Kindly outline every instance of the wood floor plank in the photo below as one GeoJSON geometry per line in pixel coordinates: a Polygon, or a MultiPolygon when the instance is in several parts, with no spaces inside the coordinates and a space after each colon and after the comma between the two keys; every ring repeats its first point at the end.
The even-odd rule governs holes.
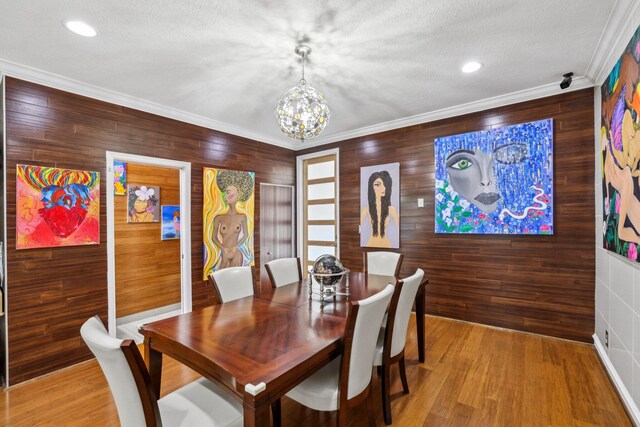
{"type": "MultiPolygon", "coordinates": [[[[415,334],[415,319],[411,318],[406,351],[410,395],[403,395],[397,369],[392,369],[391,395],[394,426],[528,426],[628,426],[632,425],[592,346],[584,344],[461,322],[427,315],[426,324],[426,363],[418,364],[415,334]]],[[[107,384],[96,361],[92,360],[16,386],[0,392],[0,426],[118,426],[117,412],[107,384]]],[[[330,427],[336,424],[335,413],[318,413],[285,398],[282,406],[283,426],[307,426],[330,427]]],[[[197,374],[173,360],[165,358],[162,391],[164,395],[198,378],[197,374]]],[[[348,426],[352,427],[367,426],[367,413],[363,407],[353,409],[348,426]]],[[[373,374],[373,391],[376,408],[380,408],[380,386],[378,376],[373,374]]],[[[374,414],[377,425],[384,426],[381,409],[374,414]]]]}

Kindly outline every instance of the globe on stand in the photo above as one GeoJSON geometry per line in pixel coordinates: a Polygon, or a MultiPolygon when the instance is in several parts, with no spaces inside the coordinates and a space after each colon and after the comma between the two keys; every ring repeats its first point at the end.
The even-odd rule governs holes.
{"type": "MultiPolygon", "coordinates": [[[[317,258],[312,269],[314,274],[327,274],[340,273],[344,272],[344,268],[341,262],[334,256],[326,254],[317,258]]],[[[339,275],[327,277],[315,276],[316,280],[326,286],[332,286],[338,283],[343,277],[339,275]]]]}

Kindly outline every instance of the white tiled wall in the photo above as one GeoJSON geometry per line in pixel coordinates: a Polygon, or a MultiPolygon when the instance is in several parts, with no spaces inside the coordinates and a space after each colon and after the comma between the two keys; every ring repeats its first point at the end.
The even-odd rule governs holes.
{"type": "Polygon", "coordinates": [[[602,211],[602,177],[600,155],[599,127],[600,121],[600,90],[596,87],[595,94],[596,154],[595,194],[596,206],[596,306],[595,335],[605,349],[613,366],[636,405],[640,409],[640,265],[604,249],[602,243],[603,216],[602,211]],[[608,331],[609,339],[608,348],[605,344],[605,331],[608,331]]]}

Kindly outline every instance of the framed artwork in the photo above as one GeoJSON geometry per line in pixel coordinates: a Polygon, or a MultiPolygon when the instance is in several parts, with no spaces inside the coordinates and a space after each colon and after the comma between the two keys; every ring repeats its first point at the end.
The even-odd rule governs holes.
{"type": "Polygon", "coordinates": [[[601,87],[601,146],[603,205],[603,247],[637,263],[640,243],[640,204],[638,186],[640,175],[640,130],[637,121],[640,116],[640,28],[638,28],[611,72],[601,87]]]}
{"type": "Polygon", "coordinates": [[[230,267],[254,265],[254,212],[255,198],[254,194],[255,176],[253,172],[238,171],[212,168],[203,168],[203,219],[204,267],[203,277],[205,281],[211,272],[230,267]]]}
{"type": "Polygon", "coordinates": [[[114,169],[114,195],[126,195],[126,163],[119,161],[114,161],[113,167],[114,169]]]}
{"type": "Polygon", "coordinates": [[[396,162],[382,165],[362,167],[360,175],[360,246],[374,248],[399,248],[400,238],[400,163],[396,162]]]}
{"type": "Polygon", "coordinates": [[[160,188],[156,186],[132,185],[127,185],[127,199],[128,203],[127,216],[127,223],[137,223],[160,222],[160,213],[158,207],[160,199],[160,188]]]}
{"type": "Polygon", "coordinates": [[[99,173],[95,172],[26,165],[17,165],[16,172],[16,250],[26,249],[65,246],[100,244],[100,206],[99,173]]]}
{"type": "Polygon", "coordinates": [[[165,240],[180,239],[180,206],[166,205],[161,205],[161,240],[165,240]]]}
{"type": "Polygon", "coordinates": [[[435,159],[435,233],[502,234],[553,234],[553,119],[547,119],[533,122],[435,139],[434,143],[435,159]]]}

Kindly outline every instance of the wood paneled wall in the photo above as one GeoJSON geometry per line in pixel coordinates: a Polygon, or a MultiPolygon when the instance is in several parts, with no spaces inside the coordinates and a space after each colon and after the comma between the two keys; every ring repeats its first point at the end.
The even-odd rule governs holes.
{"type": "MultiPolygon", "coordinates": [[[[114,196],[114,203],[116,295],[116,317],[126,316],[178,303],[181,301],[181,283],[180,240],[161,240],[161,222],[143,223],[127,223],[128,197],[124,196],[114,196]]],[[[149,186],[156,186],[160,188],[158,212],[161,212],[161,205],[180,205],[179,173],[178,169],[128,163],[127,168],[127,184],[133,184],[149,186]]]]}
{"type": "MultiPolygon", "coordinates": [[[[113,151],[192,162],[192,253],[193,307],[205,306],[214,303],[214,293],[202,279],[202,167],[207,166],[256,171],[256,219],[260,218],[260,182],[290,185],[295,184],[295,153],[289,150],[76,95],[8,77],[6,83],[7,131],[7,170],[8,282],[9,313],[8,326],[10,383],[14,384],[87,359],[91,354],[79,336],[79,327],[88,317],[98,314],[106,321],[107,311],[106,196],[106,151],[113,151]],[[15,251],[15,205],[16,165],[20,163],[97,171],[101,172],[101,245],[52,248],[15,251]]],[[[259,219],[255,228],[255,243],[260,241],[259,219]]],[[[261,261],[259,245],[254,245],[257,264],[261,261]]]]}
{"type": "Polygon", "coordinates": [[[427,309],[429,313],[458,319],[589,342],[594,330],[595,245],[594,228],[593,89],[574,92],[439,121],[398,129],[299,152],[303,154],[335,147],[340,147],[340,257],[344,265],[356,271],[363,268],[363,249],[359,245],[359,183],[360,167],[399,161],[401,165],[401,251],[404,255],[402,275],[407,276],[420,267],[424,269],[430,281],[426,294],[427,309]],[[554,187],[554,236],[446,235],[434,234],[434,138],[538,120],[554,118],[554,187]],[[425,198],[425,208],[417,208],[417,198],[425,198]]]}

